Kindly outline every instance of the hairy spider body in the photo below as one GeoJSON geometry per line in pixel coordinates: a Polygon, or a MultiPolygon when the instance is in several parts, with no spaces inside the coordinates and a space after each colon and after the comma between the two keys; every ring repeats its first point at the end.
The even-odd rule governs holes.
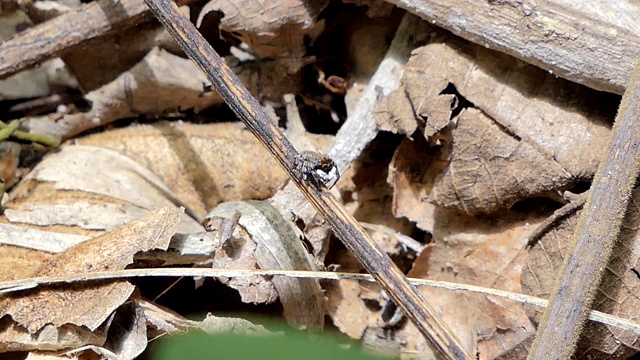
{"type": "Polygon", "coordinates": [[[296,171],[299,178],[310,183],[317,187],[323,186],[329,189],[334,186],[340,176],[338,168],[331,159],[320,153],[312,151],[304,151],[297,155],[294,165],[296,171]]]}

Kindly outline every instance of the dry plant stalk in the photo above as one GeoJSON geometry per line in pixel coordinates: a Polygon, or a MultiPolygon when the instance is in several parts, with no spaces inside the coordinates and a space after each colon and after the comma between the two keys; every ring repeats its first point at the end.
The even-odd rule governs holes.
{"type": "Polygon", "coordinates": [[[189,21],[180,13],[176,4],[167,0],[145,0],[154,13],[189,56],[207,76],[222,97],[235,113],[273,155],[309,200],[326,219],[347,248],[355,254],[363,265],[375,278],[407,316],[426,337],[437,352],[447,359],[474,359],[472,355],[468,353],[448,327],[442,322],[433,309],[384,252],[336,199],[325,188],[312,186],[297,176],[294,167],[298,153],[276,125],[272,122],[256,100],[189,21]]]}
{"type": "Polygon", "coordinates": [[[640,62],[637,62],[633,71],[617,115],[613,129],[611,143],[594,179],[590,195],[580,219],[574,235],[575,245],[563,265],[562,275],[555,287],[555,291],[546,310],[528,359],[569,359],[572,355],[587,317],[588,311],[602,278],[603,273],[617,239],[630,197],[640,169],[640,129],[637,125],[637,117],[640,112],[640,62]]]}

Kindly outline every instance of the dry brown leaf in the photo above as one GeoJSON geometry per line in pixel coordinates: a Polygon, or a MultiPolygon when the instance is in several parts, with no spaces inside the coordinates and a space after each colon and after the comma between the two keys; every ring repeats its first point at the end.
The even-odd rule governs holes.
{"type": "MultiPolygon", "coordinates": [[[[608,265],[604,271],[604,276],[598,292],[592,305],[593,309],[619,317],[636,323],[640,322],[639,306],[640,280],[637,268],[640,257],[640,238],[638,233],[640,221],[640,190],[635,188],[618,241],[608,265]]],[[[562,264],[570,249],[574,231],[580,212],[566,218],[553,229],[543,236],[531,250],[529,261],[522,274],[522,284],[526,293],[548,299],[559,274],[562,264]]],[[[583,331],[575,356],[581,359],[599,359],[626,358],[640,351],[640,336],[632,332],[590,321],[583,331]]],[[[539,323],[542,309],[531,307],[526,310],[535,323],[539,323]]]]}
{"type": "MultiPolygon", "coordinates": [[[[170,200],[182,206],[180,201],[154,174],[129,158],[109,149],[86,146],[66,146],[56,153],[50,154],[34,168],[10,194],[4,213],[9,222],[43,226],[61,225],[93,230],[110,230],[141,216],[150,210],[158,208],[170,200]]],[[[179,232],[189,233],[202,231],[201,225],[185,214],[179,232]]],[[[66,231],[71,232],[72,227],[66,231]]]]}
{"type": "Polygon", "coordinates": [[[228,32],[249,46],[252,52],[260,58],[302,58],[307,52],[306,45],[314,40],[324,28],[323,23],[318,23],[317,18],[320,13],[328,4],[328,0],[314,1],[310,2],[299,0],[271,0],[261,1],[247,0],[233,1],[225,0],[223,1],[209,1],[203,8],[197,23],[201,23],[203,16],[212,11],[220,11],[224,14],[220,26],[221,30],[228,32]]]}
{"type": "Polygon", "coordinates": [[[575,179],[559,163],[547,159],[528,142],[522,141],[509,135],[483,113],[476,109],[470,108],[462,111],[457,118],[457,127],[452,131],[453,141],[450,160],[448,166],[435,180],[435,184],[429,195],[429,199],[438,206],[463,210],[466,214],[490,213],[501,208],[510,208],[515,202],[530,197],[542,196],[555,190],[563,190],[575,184],[575,179]]]}
{"type": "MultiPolygon", "coordinates": [[[[516,194],[504,198],[503,194],[481,191],[476,194],[456,194],[461,188],[442,183],[438,194],[433,194],[432,198],[437,204],[470,213],[490,212],[528,197],[539,196],[543,190],[563,190],[578,180],[587,180],[594,174],[598,161],[607,142],[610,124],[617,99],[555,77],[541,70],[506,56],[434,30],[430,44],[416,50],[405,68],[402,87],[390,95],[385,103],[380,105],[376,112],[381,128],[411,135],[416,126],[422,129],[428,140],[448,139],[448,127],[455,127],[457,118],[451,118],[457,105],[456,98],[466,107],[474,107],[487,116],[488,121],[494,122],[504,138],[509,137],[538,153],[533,159],[521,159],[522,163],[535,162],[523,167],[514,163],[507,168],[508,176],[530,172],[532,166],[538,169],[555,168],[553,179],[523,191],[524,186],[517,184],[516,194]],[[549,188],[550,181],[558,179],[558,168],[563,172],[561,179],[549,188]]],[[[493,170],[475,173],[465,184],[479,184],[491,190],[498,176],[505,176],[493,170]]],[[[475,134],[482,134],[489,126],[484,123],[471,131],[475,134]]],[[[529,176],[536,178],[550,176],[543,173],[529,176]]],[[[478,161],[486,157],[478,154],[478,161]]],[[[465,161],[473,155],[467,154],[465,161]]]]}
{"type": "Polygon", "coordinates": [[[78,139],[76,143],[110,148],[131,158],[158,176],[176,196],[190,206],[201,217],[222,201],[235,201],[247,199],[261,200],[270,197],[285,181],[287,177],[278,164],[248,130],[238,123],[222,123],[206,125],[200,125],[169,123],[159,123],[151,126],[145,125],[110,131],[78,139]]]}
{"type": "MultiPolygon", "coordinates": [[[[436,280],[458,282],[520,293],[520,272],[526,258],[523,250],[529,233],[544,219],[543,215],[521,214],[503,211],[494,218],[486,219],[463,216],[449,216],[444,211],[433,231],[433,242],[428,245],[416,261],[408,276],[436,280]]],[[[482,359],[492,359],[507,352],[536,332],[526,316],[522,305],[489,296],[422,287],[421,291],[471,353],[479,352],[482,359]]],[[[431,352],[424,338],[409,322],[393,335],[403,345],[402,352],[420,358],[427,358],[431,352]]],[[[371,332],[378,333],[373,327],[371,332]]]]}
{"type": "MultiPolygon", "coordinates": [[[[101,338],[85,330],[96,331],[133,292],[134,286],[125,281],[111,281],[98,284],[83,284],[61,285],[35,289],[8,295],[0,300],[0,314],[8,316],[16,323],[8,322],[6,329],[0,336],[0,350],[26,350],[34,348],[50,350],[64,348],[72,345],[67,341],[55,342],[47,345],[42,343],[16,343],[16,341],[36,333],[39,338],[48,333],[51,342],[51,336],[66,337],[77,341],[92,340],[88,343],[94,344],[101,338]]],[[[165,206],[121,227],[76,246],[61,254],[51,257],[43,262],[39,268],[33,268],[31,276],[56,276],[93,271],[120,270],[133,262],[133,255],[138,252],[157,248],[166,249],[172,236],[176,231],[183,211],[170,205],[165,206]]],[[[5,317],[3,321],[8,321],[9,317],[5,317]]]]}
{"type": "Polygon", "coordinates": [[[434,185],[435,177],[445,169],[448,163],[447,151],[435,151],[431,149],[425,139],[419,136],[412,140],[406,139],[397,147],[389,167],[387,180],[393,189],[392,212],[396,217],[404,217],[416,223],[416,226],[425,231],[432,233],[436,222],[436,209],[440,214],[447,211],[423,200],[431,191],[434,185]]]}

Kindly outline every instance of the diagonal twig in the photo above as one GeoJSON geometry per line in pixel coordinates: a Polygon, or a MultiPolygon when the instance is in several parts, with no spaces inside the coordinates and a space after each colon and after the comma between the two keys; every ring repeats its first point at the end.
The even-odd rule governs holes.
{"type": "Polygon", "coordinates": [[[168,0],[145,0],[156,16],[187,54],[206,75],[221,96],[234,112],[271,153],[290,176],[302,192],[324,217],[338,236],[375,278],[407,316],[426,337],[431,344],[445,359],[473,359],[422,296],[384,252],[367,234],[357,222],[327,190],[313,186],[301,180],[294,169],[297,152],[280,130],[269,118],[249,92],[195,28],[180,12],[175,4],[168,0]]]}
{"type": "Polygon", "coordinates": [[[609,148],[596,173],[587,201],[574,234],[574,245],[563,265],[562,275],[556,285],[549,306],[545,312],[528,359],[569,359],[574,351],[591,304],[602,278],[603,273],[617,239],[632,191],[640,170],[640,127],[637,123],[640,112],[640,61],[635,66],[618,112],[612,132],[609,148]]]}

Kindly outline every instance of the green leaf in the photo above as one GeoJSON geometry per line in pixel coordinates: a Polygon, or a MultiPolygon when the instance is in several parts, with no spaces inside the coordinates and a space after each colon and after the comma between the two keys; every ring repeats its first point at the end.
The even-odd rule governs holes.
{"type": "Polygon", "coordinates": [[[183,335],[165,337],[152,347],[152,359],[163,360],[188,359],[193,360],[205,359],[210,360],[233,360],[237,359],[276,360],[326,360],[375,360],[380,358],[364,353],[358,349],[345,349],[337,342],[327,337],[315,335],[313,339],[301,332],[288,332],[284,335],[267,336],[263,335],[246,335],[227,333],[214,335],[196,331],[183,335]]]}

